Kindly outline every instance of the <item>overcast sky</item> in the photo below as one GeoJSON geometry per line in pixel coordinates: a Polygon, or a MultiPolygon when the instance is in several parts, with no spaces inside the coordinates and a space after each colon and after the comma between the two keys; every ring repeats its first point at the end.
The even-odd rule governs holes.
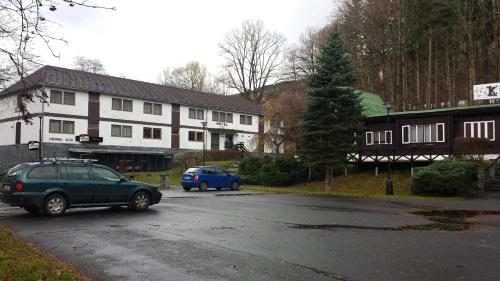
{"type": "Polygon", "coordinates": [[[111,11],[85,8],[69,7],[65,4],[61,4],[56,12],[43,11],[47,18],[61,24],[61,28],[55,28],[56,33],[61,33],[69,44],[57,44],[55,48],[61,59],[54,58],[47,53],[42,53],[44,63],[65,67],[71,66],[75,56],[82,56],[101,60],[109,74],[145,81],[156,82],[159,74],[163,68],[181,66],[192,60],[197,60],[206,65],[212,73],[217,73],[222,63],[218,48],[218,44],[227,32],[239,26],[245,19],[262,20],[267,29],[285,34],[288,43],[296,43],[300,35],[308,26],[321,27],[330,21],[335,4],[333,0],[175,0],[135,0],[93,1],[116,7],[116,11],[111,11]]]}

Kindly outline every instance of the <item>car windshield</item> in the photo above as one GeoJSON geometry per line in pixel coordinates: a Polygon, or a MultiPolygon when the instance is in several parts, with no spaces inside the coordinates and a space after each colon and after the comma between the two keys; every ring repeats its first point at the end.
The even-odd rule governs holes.
{"type": "Polygon", "coordinates": [[[199,168],[190,168],[184,173],[194,174],[198,172],[199,170],[199,168]]]}
{"type": "Polygon", "coordinates": [[[26,164],[19,164],[15,166],[8,171],[7,175],[9,176],[13,176],[18,174],[28,165],[26,164]]]}

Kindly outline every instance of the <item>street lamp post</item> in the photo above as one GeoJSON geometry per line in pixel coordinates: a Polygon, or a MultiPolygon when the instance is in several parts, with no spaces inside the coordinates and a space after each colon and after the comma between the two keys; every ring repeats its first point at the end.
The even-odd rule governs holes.
{"type": "Polygon", "coordinates": [[[205,166],[206,156],[205,157],[206,153],[206,137],[207,121],[202,121],[201,123],[203,127],[203,149],[202,156],[203,166],[205,166]]]}
{"type": "MultiPolygon", "coordinates": [[[[386,195],[394,195],[393,189],[393,185],[391,177],[391,157],[390,148],[389,148],[387,156],[388,161],[387,164],[387,170],[388,168],[387,174],[386,191],[386,195]]],[[[390,111],[392,107],[392,102],[388,100],[385,104],[385,106],[387,110],[387,131],[389,131],[390,127],[390,116],[389,118],[390,111]]],[[[386,141],[386,143],[389,143],[388,136],[387,132],[385,135],[386,141]]],[[[391,136],[392,138],[392,133],[391,136]]]]}

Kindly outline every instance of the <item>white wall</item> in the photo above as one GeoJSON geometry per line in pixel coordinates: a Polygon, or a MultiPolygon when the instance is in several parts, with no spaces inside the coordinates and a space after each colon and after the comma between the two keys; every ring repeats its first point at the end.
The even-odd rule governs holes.
{"type": "MultiPolygon", "coordinates": [[[[179,132],[179,136],[180,140],[179,141],[181,150],[182,149],[191,149],[202,150],[203,148],[203,142],[199,142],[189,141],[189,137],[188,132],[190,131],[203,132],[203,129],[180,128],[179,132]]],[[[210,141],[209,136],[205,136],[207,141],[207,149],[210,149],[209,142],[210,141]]]]}
{"type": "MultiPolygon", "coordinates": [[[[2,119],[16,117],[20,117],[21,113],[20,112],[16,112],[17,110],[17,96],[8,96],[6,97],[0,98],[0,120],[2,119]]],[[[39,100],[40,99],[34,98],[34,102],[30,102],[26,104],[26,105],[28,112],[33,113],[31,114],[41,112],[41,104],[39,100]]]]}
{"type": "MultiPolygon", "coordinates": [[[[149,122],[159,123],[166,124],[171,124],[171,104],[162,104],[162,115],[146,114],[144,112],[144,104],[145,100],[141,100],[133,99],[133,111],[131,112],[124,111],[112,110],[112,98],[117,98],[124,99],[120,97],[116,97],[105,95],[100,95],[100,118],[108,118],[129,120],[149,122]]],[[[157,102],[150,102],[153,103],[159,103],[157,102]]]]}
{"type": "Polygon", "coordinates": [[[156,148],[171,148],[171,128],[169,127],[152,126],[139,124],[133,124],[113,122],[101,121],[99,127],[100,135],[103,139],[102,145],[127,146],[153,147],[156,148]],[[116,137],[111,137],[111,125],[124,125],[132,127],[132,138],[116,137]],[[161,128],[162,132],[162,137],[160,140],[154,139],[143,139],[143,127],[157,128],[161,128]]]}
{"type": "Polygon", "coordinates": [[[89,96],[87,92],[72,91],[50,88],[45,88],[48,96],[47,100],[49,103],[45,105],[44,111],[47,112],[54,113],[67,114],[83,116],[87,116],[88,112],[88,102],[89,96]],[[50,98],[51,90],[58,90],[64,92],[75,92],[75,105],[55,104],[50,104],[50,98]]]}

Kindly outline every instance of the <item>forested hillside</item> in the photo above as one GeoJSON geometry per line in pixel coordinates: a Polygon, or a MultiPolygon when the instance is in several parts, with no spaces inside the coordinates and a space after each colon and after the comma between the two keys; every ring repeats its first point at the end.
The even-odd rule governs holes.
{"type": "Polygon", "coordinates": [[[499,5],[499,0],[344,0],[334,18],[334,26],[339,28],[346,48],[351,55],[358,77],[358,87],[378,94],[384,98],[393,100],[398,110],[405,110],[454,106],[472,103],[472,88],[474,84],[498,82],[500,78],[499,5]]]}

